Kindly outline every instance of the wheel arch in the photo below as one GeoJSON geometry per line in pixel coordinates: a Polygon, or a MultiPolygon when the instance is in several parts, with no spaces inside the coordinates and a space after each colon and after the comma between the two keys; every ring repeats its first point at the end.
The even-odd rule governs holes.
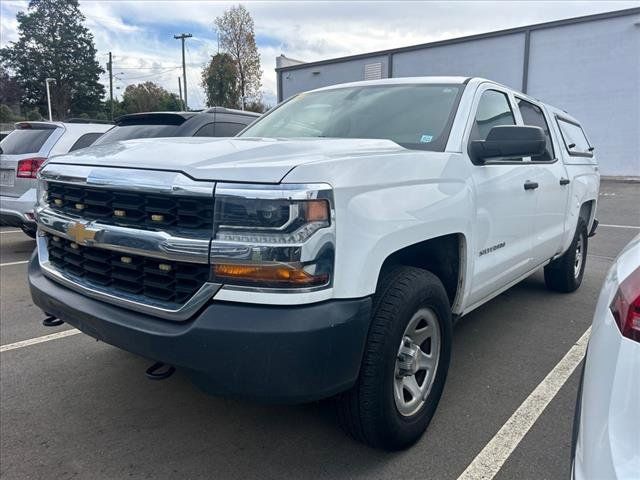
{"type": "Polygon", "coordinates": [[[438,277],[444,286],[453,312],[458,311],[462,302],[467,276],[467,271],[468,248],[466,236],[462,233],[456,232],[435,237],[405,246],[389,254],[382,263],[378,273],[378,282],[386,269],[396,265],[411,266],[429,271],[438,277]]]}

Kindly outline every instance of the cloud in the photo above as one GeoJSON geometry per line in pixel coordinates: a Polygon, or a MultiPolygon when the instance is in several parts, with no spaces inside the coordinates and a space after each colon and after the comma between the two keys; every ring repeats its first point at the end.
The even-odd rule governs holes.
{"type": "MultiPolygon", "coordinates": [[[[559,19],[637,6],[634,1],[478,2],[359,2],[288,1],[284,2],[243,2],[253,16],[263,72],[262,84],[266,102],[274,105],[276,97],[275,57],[281,53],[306,61],[312,61],[409,45],[559,19]]],[[[177,94],[177,76],[182,75],[180,42],[172,38],[175,33],[192,32],[194,37],[186,41],[187,81],[190,107],[203,107],[205,98],[200,82],[201,69],[217,48],[214,19],[237,2],[125,0],[107,2],[81,0],[80,7],[86,18],[86,25],[93,32],[101,64],[105,67],[108,52],[113,51],[116,94],[120,94],[127,84],[151,80],[177,94]]],[[[25,1],[3,0],[0,4],[0,46],[17,38],[16,12],[27,8],[25,1]]],[[[108,77],[104,74],[100,79],[106,84],[108,77]]]]}

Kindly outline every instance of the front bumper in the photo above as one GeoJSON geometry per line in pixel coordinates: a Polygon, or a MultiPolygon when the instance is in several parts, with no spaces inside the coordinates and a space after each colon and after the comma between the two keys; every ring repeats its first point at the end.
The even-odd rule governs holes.
{"type": "Polygon", "coordinates": [[[0,196],[0,224],[9,226],[22,227],[31,230],[36,230],[36,224],[33,216],[34,208],[36,201],[36,189],[34,188],[29,190],[19,197],[0,196]]]}
{"type": "Polygon", "coordinates": [[[29,284],[34,303],[46,312],[61,319],[92,337],[147,358],[184,368],[199,387],[212,394],[248,398],[281,403],[300,403],[328,397],[352,387],[358,375],[369,324],[371,299],[337,300],[302,306],[269,306],[214,302],[207,304],[190,320],[183,322],[169,322],[101,302],[75,292],[43,276],[38,260],[35,254],[29,264],[29,284]]]}

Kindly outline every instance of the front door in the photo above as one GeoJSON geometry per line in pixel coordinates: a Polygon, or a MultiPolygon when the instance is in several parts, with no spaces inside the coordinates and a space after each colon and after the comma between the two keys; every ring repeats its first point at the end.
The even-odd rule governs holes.
{"type": "MultiPolygon", "coordinates": [[[[473,280],[468,304],[472,305],[486,298],[498,290],[519,278],[532,269],[531,249],[532,245],[532,224],[535,211],[535,190],[525,189],[525,184],[530,183],[534,174],[532,164],[521,158],[507,158],[492,160],[473,166],[472,180],[475,186],[476,196],[476,215],[474,224],[473,247],[473,280]]],[[[512,97],[506,92],[495,86],[481,86],[476,94],[474,115],[467,129],[468,141],[480,139],[485,139],[491,128],[500,125],[516,125],[516,120],[513,108],[512,97]]]]}

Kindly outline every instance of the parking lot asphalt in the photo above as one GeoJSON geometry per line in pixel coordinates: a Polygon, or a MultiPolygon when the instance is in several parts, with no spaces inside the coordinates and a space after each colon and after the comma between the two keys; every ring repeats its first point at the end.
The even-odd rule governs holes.
{"type": "MultiPolygon", "coordinates": [[[[442,400],[429,429],[419,443],[407,451],[393,454],[373,450],[351,440],[338,428],[330,401],[298,406],[273,406],[207,396],[192,386],[180,372],[164,382],[146,381],[143,372],[150,362],[80,334],[0,353],[0,477],[8,479],[59,478],[154,478],[279,479],[283,478],[456,479],[516,410],[588,328],[603,279],[616,254],[640,231],[640,183],[602,182],[598,211],[601,228],[589,244],[589,254],[583,285],[576,293],[564,295],[547,292],[540,271],[462,319],[455,328],[452,364],[442,400]]],[[[572,421],[579,376],[579,366],[505,462],[495,479],[568,479],[572,421]]],[[[31,303],[25,278],[26,262],[33,248],[33,240],[4,227],[0,234],[0,344],[6,345],[69,329],[65,326],[47,329],[41,326],[42,313],[31,303]]]]}

